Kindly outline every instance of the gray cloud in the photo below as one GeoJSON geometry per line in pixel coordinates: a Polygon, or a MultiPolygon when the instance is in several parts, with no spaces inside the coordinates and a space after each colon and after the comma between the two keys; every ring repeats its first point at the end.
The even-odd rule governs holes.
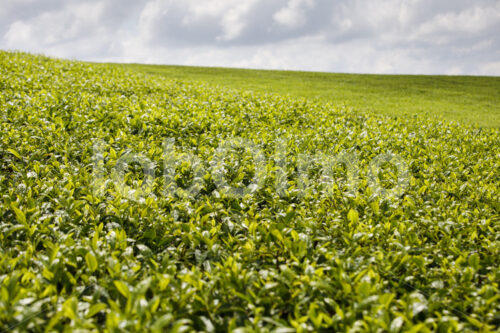
{"type": "Polygon", "coordinates": [[[123,0],[0,0],[0,49],[18,49],[77,59],[103,61],[127,61],[157,63],[313,70],[341,72],[479,74],[484,75],[500,75],[500,2],[493,0],[468,1],[464,0],[435,1],[429,0],[354,0],[349,1],[307,0],[209,0],[205,1],[185,0],[155,0],[145,1],[123,0]]]}

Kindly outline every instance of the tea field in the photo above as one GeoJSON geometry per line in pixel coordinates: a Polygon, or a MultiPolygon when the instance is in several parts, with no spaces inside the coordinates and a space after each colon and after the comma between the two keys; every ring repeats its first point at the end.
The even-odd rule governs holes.
{"type": "Polygon", "coordinates": [[[472,125],[500,128],[500,77],[489,76],[403,75],[386,75],[312,72],[265,70],[207,67],[160,65],[136,64],[111,64],[115,66],[148,74],[152,74],[194,82],[201,82],[226,88],[265,93],[270,92],[294,98],[304,98],[346,106],[369,113],[401,117],[418,115],[440,120],[450,120],[472,125]]]}
{"type": "Polygon", "coordinates": [[[496,331],[500,325],[500,130],[416,115],[402,117],[364,113],[322,101],[260,92],[252,92],[148,74],[113,65],[84,63],[0,50],[0,332],[96,331],[117,332],[143,331],[326,332],[431,332],[496,331]]]}

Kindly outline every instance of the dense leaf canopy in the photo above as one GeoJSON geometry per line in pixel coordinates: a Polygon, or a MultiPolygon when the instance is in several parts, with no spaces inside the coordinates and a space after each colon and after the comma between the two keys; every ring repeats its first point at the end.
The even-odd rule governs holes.
{"type": "MultiPolygon", "coordinates": [[[[404,119],[367,115],[331,105],[271,95],[234,91],[119,70],[105,65],[94,65],[11,52],[0,52],[0,331],[39,331],[84,329],[117,331],[166,330],[220,331],[239,328],[254,331],[430,331],[493,330],[500,325],[499,271],[500,229],[500,131],[413,117],[404,119]],[[388,152],[398,156],[407,170],[404,191],[388,199],[373,190],[372,161],[388,152]],[[315,156],[340,156],[355,155],[356,187],[348,188],[348,163],[336,163],[329,174],[335,181],[326,188],[319,178],[315,156]],[[116,177],[117,162],[132,154],[148,161],[150,173],[147,178],[140,160],[128,159],[128,166],[116,177]],[[236,139],[243,143],[238,147],[255,146],[264,158],[259,160],[247,150],[223,145],[236,139]],[[276,157],[280,142],[286,142],[282,164],[276,157]],[[251,190],[232,195],[223,186],[251,190]],[[139,188],[148,188],[139,196],[129,195],[139,188]],[[178,162],[165,168],[167,157],[178,162]],[[303,173],[304,155],[309,165],[303,173]],[[277,187],[279,175],[286,177],[277,187]]],[[[387,162],[376,172],[377,184],[390,191],[403,172],[387,162]]]]}

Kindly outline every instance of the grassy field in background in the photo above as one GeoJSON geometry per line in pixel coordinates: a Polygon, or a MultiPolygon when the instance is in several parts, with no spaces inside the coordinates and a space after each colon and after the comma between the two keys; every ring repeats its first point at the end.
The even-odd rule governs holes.
{"type": "Polygon", "coordinates": [[[404,116],[417,114],[452,120],[484,127],[500,127],[500,77],[449,76],[344,74],[290,71],[256,70],[224,68],[131,64],[116,64],[118,66],[146,73],[157,74],[170,78],[185,80],[200,81],[224,87],[259,92],[268,92],[329,102],[335,105],[344,104],[357,110],[395,116],[404,116]]]}

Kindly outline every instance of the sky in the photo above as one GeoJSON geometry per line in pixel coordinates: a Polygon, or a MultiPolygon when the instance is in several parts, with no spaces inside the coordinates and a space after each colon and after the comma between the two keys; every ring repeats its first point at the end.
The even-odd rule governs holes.
{"type": "Polygon", "coordinates": [[[19,50],[78,60],[210,66],[338,72],[399,74],[500,75],[500,0],[244,0],[0,0],[0,50],[19,50]]]}

